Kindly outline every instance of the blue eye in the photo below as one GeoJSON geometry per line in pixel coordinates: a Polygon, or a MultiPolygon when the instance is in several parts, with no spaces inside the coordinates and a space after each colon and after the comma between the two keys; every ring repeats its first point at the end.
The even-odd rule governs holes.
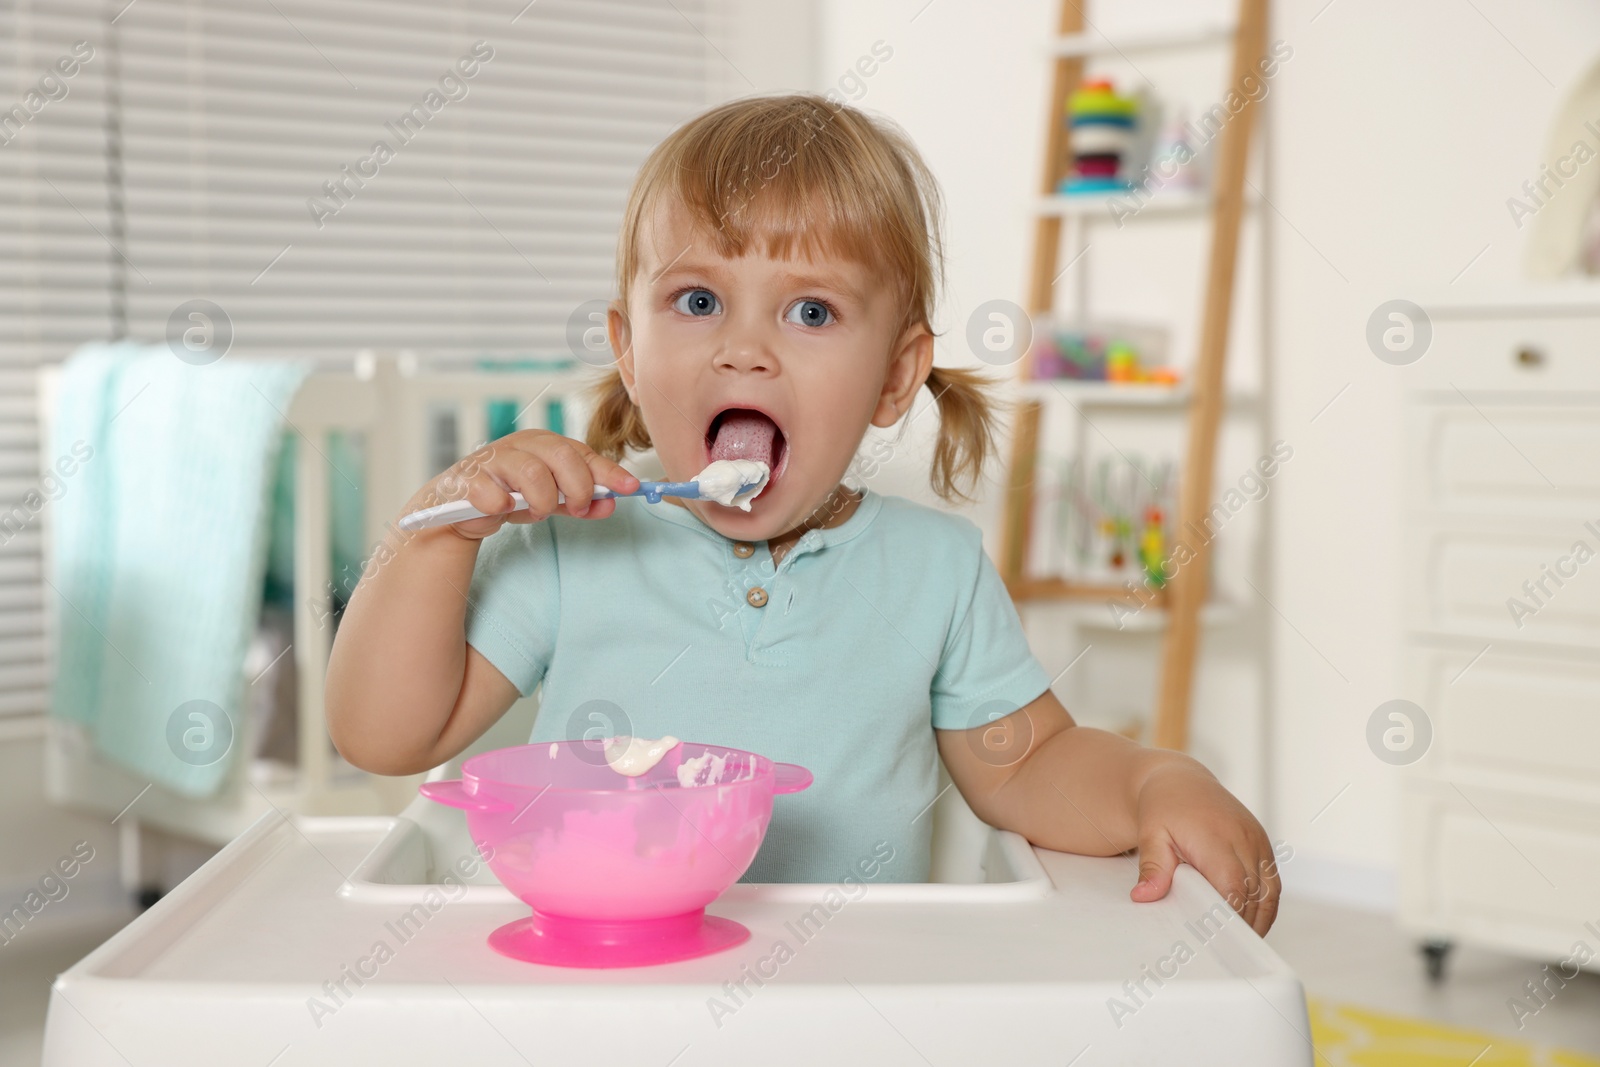
{"type": "Polygon", "coordinates": [[[786,319],[799,325],[819,327],[829,324],[834,318],[832,310],[827,304],[814,300],[803,300],[796,303],[791,309],[786,319]],[[796,319],[796,311],[800,316],[796,319]]]}
{"type": "Polygon", "coordinates": [[[713,314],[719,309],[719,303],[715,295],[705,289],[691,289],[683,291],[674,301],[673,307],[680,312],[695,316],[705,316],[713,314]]]}

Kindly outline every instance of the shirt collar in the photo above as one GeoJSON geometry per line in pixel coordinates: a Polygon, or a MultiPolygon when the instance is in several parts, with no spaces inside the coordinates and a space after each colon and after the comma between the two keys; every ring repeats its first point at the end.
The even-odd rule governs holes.
{"type": "MultiPolygon", "coordinates": [[[[835,527],[814,529],[805,531],[786,555],[785,562],[808,552],[847,542],[862,534],[872,523],[882,506],[882,495],[862,486],[862,499],[855,510],[846,521],[835,527]]],[[[726,545],[733,545],[735,541],[722,535],[707,525],[690,509],[664,502],[654,505],[639,500],[637,505],[659,520],[669,522],[695,531],[726,545]]]]}

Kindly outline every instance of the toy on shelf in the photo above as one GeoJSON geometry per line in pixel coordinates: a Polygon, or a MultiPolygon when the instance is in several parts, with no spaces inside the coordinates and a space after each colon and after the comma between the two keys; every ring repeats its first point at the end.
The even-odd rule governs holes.
{"type": "Polygon", "coordinates": [[[1176,119],[1167,125],[1154,151],[1149,169],[1158,188],[1170,188],[1194,192],[1203,189],[1206,183],[1205,166],[1199,149],[1190,135],[1190,123],[1186,111],[1180,111],[1176,119]]]}
{"type": "Polygon", "coordinates": [[[1064,379],[1131,384],[1176,386],[1180,380],[1177,370],[1166,365],[1166,332],[1158,327],[1127,325],[1106,325],[1095,327],[1049,327],[1037,329],[1028,364],[1028,376],[1035,380],[1055,380],[1064,379]]]}
{"type": "Polygon", "coordinates": [[[1125,341],[1112,340],[1107,347],[1106,364],[1106,380],[1113,382],[1130,382],[1138,380],[1140,363],[1136,350],[1125,341]]]}
{"type": "Polygon", "coordinates": [[[1169,542],[1167,516],[1172,515],[1176,492],[1173,461],[1148,461],[1136,456],[1099,458],[1092,468],[1081,454],[1057,463],[1051,562],[1067,579],[1088,585],[1143,580],[1152,589],[1162,588],[1169,577],[1165,569],[1166,547],[1169,542]]]}
{"type": "Polygon", "coordinates": [[[1059,186],[1061,192],[1072,194],[1125,192],[1132,186],[1127,177],[1139,113],[1139,103],[1134,97],[1118,94],[1109,79],[1094,79],[1086,82],[1069,96],[1066,107],[1066,120],[1070,127],[1071,165],[1068,175],[1059,186]]]}
{"type": "Polygon", "coordinates": [[[1140,541],[1140,556],[1143,569],[1153,588],[1160,588],[1165,585],[1167,578],[1165,570],[1165,533],[1163,523],[1163,513],[1160,507],[1151,505],[1145,509],[1145,525],[1140,541]]]}

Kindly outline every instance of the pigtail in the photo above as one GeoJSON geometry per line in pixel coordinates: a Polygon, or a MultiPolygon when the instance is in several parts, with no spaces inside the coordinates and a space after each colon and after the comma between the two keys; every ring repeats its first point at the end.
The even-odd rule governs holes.
{"type": "Polygon", "coordinates": [[[627,450],[643,451],[651,448],[652,443],[637,406],[631,401],[619,372],[613,368],[592,387],[590,394],[594,409],[586,429],[585,441],[593,451],[619,462],[627,450]]]}
{"type": "Polygon", "coordinates": [[[989,392],[994,381],[973,368],[932,367],[926,382],[939,408],[940,426],[931,469],[931,485],[940,497],[951,503],[968,502],[994,446],[996,409],[989,392]]]}

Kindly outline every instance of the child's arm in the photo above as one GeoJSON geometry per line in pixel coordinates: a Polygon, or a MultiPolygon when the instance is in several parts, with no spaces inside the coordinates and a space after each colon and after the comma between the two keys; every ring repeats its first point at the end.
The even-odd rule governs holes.
{"type": "Polygon", "coordinates": [[[464,640],[468,596],[480,542],[506,523],[538,522],[559,509],[577,517],[604,518],[614,511],[614,500],[589,501],[597,483],[625,493],[637,489],[637,478],[580,443],[544,430],[514,432],[469,456],[424,486],[401,511],[400,515],[451,499],[468,498],[487,517],[408,533],[391,526],[370,561],[341,618],[328,667],[325,691],[329,734],[342,755],[354,765],[374,773],[400,775],[428,770],[464,750],[517,700],[518,689],[464,640]],[[521,491],[531,509],[507,516],[512,491],[521,491]],[[557,490],[567,497],[566,505],[557,505],[557,490]]]}
{"type": "Polygon", "coordinates": [[[1260,823],[1200,763],[1182,753],[1143,747],[1116,734],[1077,725],[1053,694],[1047,691],[1025,707],[995,722],[965,730],[936,730],[939,749],[951,777],[977,815],[995,827],[1013,830],[1045,848],[1090,855],[1114,855],[1138,847],[1140,877],[1131,894],[1135,901],[1153,901],[1167,895],[1177,863],[1190,862],[1259,934],[1266,934],[1276,916],[1280,885],[1272,847],[1260,823]]]}

